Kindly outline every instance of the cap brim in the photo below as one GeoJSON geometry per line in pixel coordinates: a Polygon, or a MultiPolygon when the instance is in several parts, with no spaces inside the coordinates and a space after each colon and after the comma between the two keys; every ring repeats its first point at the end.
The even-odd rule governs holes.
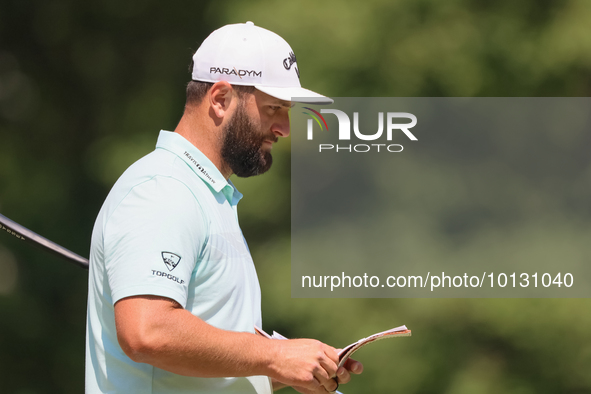
{"type": "Polygon", "coordinates": [[[328,97],[319,94],[307,89],[299,87],[271,87],[255,85],[255,88],[262,92],[281,100],[312,104],[331,104],[335,101],[328,97]]]}

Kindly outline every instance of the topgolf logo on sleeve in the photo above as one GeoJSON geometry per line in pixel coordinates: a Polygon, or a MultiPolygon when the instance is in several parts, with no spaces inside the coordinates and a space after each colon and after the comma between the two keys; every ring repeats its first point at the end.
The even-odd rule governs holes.
{"type": "MultiPolygon", "coordinates": [[[[364,141],[375,141],[382,138],[385,128],[385,140],[389,142],[393,140],[394,133],[401,133],[406,136],[409,140],[414,141],[418,140],[414,134],[409,130],[417,125],[417,117],[411,113],[401,112],[387,112],[385,117],[383,112],[378,112],[378,131],[371,133],[361,132],[359,125],[359,112],[353,112],[353,134],[356,139],[364,141]],[[386,126],[384,129],[384,118],[386,118],[386,126]],[[404,123],[404,119],[411,121],[404,123]]],[[[336,116],[338,123],[338,141],[349,141],[352,139],[351,126],[351,121],[348,115],[343,111],[336,109],[321,109],[320,112],[308,107],[303,108],[311,112],[302,112],[312,118],[307,120],[307,140],[313,140],[314,136],[314,121],[319,126],[321,131],[329,131],[326,120],[322,114],[332,114],[336,116]]],[[[403,148],[401,144],[372,143],[354,144],[342,145],[344,144],[329,144],[323,143],[319,145],[319,152],[331,151],[336,152],[350,152],[363,153],[371,151],[382,152],[392,152],[390,153],[402,152],[403,148]]]]}
{"type": "Polygon", "coordinates": [[[161,254],[163,260],[169,271],[175,270],[174,269],[179,263],[181,259],[182,258],[178,255],[170,252],[162,252],[161,254]]]}

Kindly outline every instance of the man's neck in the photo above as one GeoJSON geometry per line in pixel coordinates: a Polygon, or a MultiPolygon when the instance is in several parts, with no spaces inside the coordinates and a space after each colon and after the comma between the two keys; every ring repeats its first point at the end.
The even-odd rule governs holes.
{"type": "Polygon", "coordinates": [[[221,125],[210,124],[209,119],[204,119],[194,112],[186,110],[174,131],[182,136],[203,153],[218,169],[227,180],[233,173],[221,156],[221,147],[222,143],[221,134],[221,125]]]}

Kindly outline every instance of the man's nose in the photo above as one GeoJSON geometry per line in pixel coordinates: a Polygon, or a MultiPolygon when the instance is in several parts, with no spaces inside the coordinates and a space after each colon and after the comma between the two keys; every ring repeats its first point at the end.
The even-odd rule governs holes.
{"type": "Polygon", "coordinates": [[[272,131],[276,136],[283,137],[288,137],[290,133],[290,128],[289,115],[287,110],[284,115],[283,113],[276,121],[273,125],[272,127],[272,131]]]}

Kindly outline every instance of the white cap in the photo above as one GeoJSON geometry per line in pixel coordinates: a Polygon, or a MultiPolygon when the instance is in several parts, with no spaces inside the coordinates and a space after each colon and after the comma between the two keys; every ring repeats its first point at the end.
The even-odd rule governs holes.
{"type": "Polygon", "coordinates": [[[278,35],[268,30],[255,26],[252,21],[244,24],[235,24],[223,26],[210,34],[203,42],[193,57],[192,80],[207,82],[227,81],[234,85],[253,86],[257,89],[278,99],[316,104],[331,104],[334,100],[301,87],[299,79],[299,72],[295,55],[288,43],[278,35]]]}

